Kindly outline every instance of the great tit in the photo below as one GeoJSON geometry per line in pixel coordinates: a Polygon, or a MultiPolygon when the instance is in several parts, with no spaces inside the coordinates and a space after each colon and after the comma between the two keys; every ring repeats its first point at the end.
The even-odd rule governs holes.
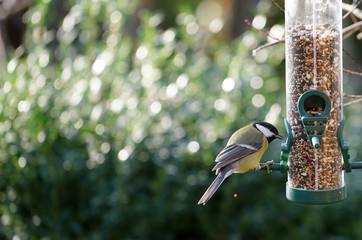
{"type": "Polygon", "coordinates": [[[259,169],[259,163],[262,156],[266,150],[270,142],[277,138],[280,139],[284,139],[278,132],[277,128],[271,124],[266,122],[255,122],[257,123],[250,124],[236,131],[229,139],[226,146],[217,156],[215,160],[216,164],[212,170],[216,172],[217,177],[211,184],[199,201],[198,204],[206,204],[220,186],[225,179],[233,173],[244,173],[252,169],[259,169]]]}

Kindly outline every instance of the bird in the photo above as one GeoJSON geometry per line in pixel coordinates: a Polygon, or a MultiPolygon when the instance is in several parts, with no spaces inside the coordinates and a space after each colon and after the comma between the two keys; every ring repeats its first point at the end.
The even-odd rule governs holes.
{"type": "Polygon", "coordinates": [[[244,173],[252,169],[260,169],[259,163],[261,158],[269,145],[274,139],[284,139],[278,132],[277,128],[268,122],[255,122],[241,128],[232,134],[227,143],[227,144],[217,156],[215,160],[216,164],[211,171],[216,171],[215,173],[217,176],[202,196],[198,203],[205,205],[210,199],[221,185],[225,179],[233,173],[244,173]]]}

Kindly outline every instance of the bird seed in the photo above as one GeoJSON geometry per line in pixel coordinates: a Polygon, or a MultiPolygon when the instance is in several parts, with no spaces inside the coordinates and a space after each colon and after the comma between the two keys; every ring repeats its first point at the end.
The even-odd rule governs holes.
{"type": "MultiPolygon", "coordinates": [[[[342,116],[341,51],[341,42],[340,33],[330,25],[321,25],[314,28],[308,28],[304,26],[296,26],[292,27],[287,30],[286,52],[287,70],[287,117],[288,121],[291,126],[293,134],[292,144],[288,161],[289,168],[288,181],[291,187],[312,190],[319,190],[332,189],[343,185],[342,158],[340,149],[338,144],[337,133],[342,116]],[[323,134],[319,149],[315,149],[310,142],[300,116],[297,105],[300,97],[303,93],[311,89],[320,90],[327,94],[331,101],[331,108],[327,122],[313,122],[308,124],[319,125],[323,124],[326,125],[324,132],[315,132],[314,134],[323,134]]],[[[323,108],[319,106],[308,109],[307,113],[311,116],[318,116],[323,112],[323,108]]]]}

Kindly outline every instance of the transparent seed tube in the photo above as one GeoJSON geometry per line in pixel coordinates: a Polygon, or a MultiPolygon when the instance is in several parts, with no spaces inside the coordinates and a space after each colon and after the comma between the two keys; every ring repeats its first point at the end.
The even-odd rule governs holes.
{"type": "MultiPolygon", "coordinates": [[[[341,0],[285,0],[286,39],[286,78],[287,110],[287,119],[292,128],[293,136],[288,162],[289,169],[288,176],[288,183],[290,187],[309,190],[326,190],[344,186],[342,166],[342,155],[338,144],[337,133],[343,115],[342,102],[342,21],[341,0]],[[319,148],[314,148],[307,136],[297,105],[301,95],[311,89],[323,91],[329,97],[331,104],[328,120],[324,123],[326,127],[319,148]]],[[[306,112],[311,116],[318,116],[323,110],[319,104],[311,105],[306,112]]],[[[313,122],[317,125],[322,123],[313,122]]]]}

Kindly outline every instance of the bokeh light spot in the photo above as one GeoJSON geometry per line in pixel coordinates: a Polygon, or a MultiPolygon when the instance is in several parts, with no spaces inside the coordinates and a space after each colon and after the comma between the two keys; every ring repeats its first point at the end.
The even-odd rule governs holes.
{"type": "Polygon", "coordinates": [[[19,112],[25,112],[29,111],[29,110],[31,106],[30,102],[26,100],[21,100],[18,104],[18,108],[19,112]]]}
{"type": "Polygon", "coordinates": [[[31,20],[32,24],[38,24],[40,21],[42,16],[41,15],[40,11],[37,11],[33,13],[31,17],[31,20]]]}
{"type": "Polygon", "coordinates": [[[196,141],[192,141],[188,143],[187,147],[187,151],[190,153],[195,153],[199,151],[200,147],[199,143],[196,141]]]}
{"type": "Polygon", "coordinates": [[[220,18],[215,18],[217,19],[213,19],[210,23],[209,28],[210,32],[215,33],[219,32],[223,28],[224,24],[223,20],[220,18]]]}
{"type": "Polygon", "coordinates": [[[39,216],[35,215],[34,215],[32,219],[33,223],[35,226],[39,226],[41,224],[41,220],[39,216]]]}
{"type": "Polygon", "coordinates": [[[220,99],[222,98],[218,99],[214,102],[214,108],[218,111],[224,112],[228,110],[229,108],[229,104],[228,100],[224,99],[220,99]]]}
{"type": "Polygon", "coordinates": [[[119,160],[121,161],[125,161],[127,160],[129,156],[129,152],[125,149],[123,149],[119,151],[118,156],[119,160]]]}
{"type": "Polygon", "coordinates": [[[40,55],[39,60],[39,66],[42,67],[46,67],[48,65],[50,57],[48,52],[46,51],[45,51],[40,55]]]}
{"type": "Polygon", "coordinates": [[[97,77],[93,77],[90,81],[89,85],[91,92],[95,93],[95,94],[99,92],[101,88],[102,84],[102,83],[101,79],[97,77]]]}
{"type": "Polygon", "coordinates": [[[104,125],[100,124],[97,124],[95,130],[98,135],[102,135],[105,131],[105,129],[104,125]]]}
{"type": "Polygon", "coordinates": [[[186,32],[191,35],[193,35],[197,33],[199,29],[199,28],[198,24],[194,22],[189,22],[191,23],[187,24],[186,28],[186,32]]]}
{"type": "Polygon", "coordinates": [[[176,35],[174,30],[169,29],[167,30],[163,33],[162,39],[164,43],[168,43],[172,42],[175,38],[176,35]]]}
{"type": "Polygon", "coordinates": [[[93,65],[92,70],[93,74],[97,75],[101,74],[104,70],[106,66],[106,62],[102,59],[96,59],[96,60],[93,65]]]}
{"type": "Polygon", "coordinates": [[[13,73],[15,71],[17,64],[17,59],[13,59],[11,60],[10,60],[7,66],[7,70],[9,73],[13,73]]]}
{"type": "Polygon", "coordinates": [[[229,92],[233,90],[235,86],[235,80],[231,78],[227,78],[223,81],[222,85],[222,89],[226,92],[229,92]]]}
{"type": "Polygon", "coordinates": [[[18,163],[21,168],[24,168],[25,167],[27,162],[25,158],[24,157],[20,157],[18,160],[18,163]]]}
{"type": "Polygon", "coordinates": [[[112,13],[110,17],[111,22],[114,23],[119,23],[122,19],[122,13],[119,11],[116,11],[112,12],[112,13]]]}
{"type": "Polygon", "coordinates": [[[115,113],[119,113],[122,109],[123,107],[123,103],[122,99],[118,98],[115,98],[117,99],[113,99],[110,103],[110,107],[109,105],[111,111],[115,113]]]}
{"type": "Polygon", "coordinates": [[[260,94],[257,94],[253,96],[252,100],[252,104],[256,107],[258,108],[263,106],[265,103],[265,98],[264,96],[260,94]]]}
{"type": "MultiPolygon", "coordinates": [[[[277,24],[276,24],[272,26],[270,30],[270,35],[274,37],[274,38],[281,39],[282,39],[283,35],[284,35],[285,27],[281,25],[277,24]]],[[[269,41],[267,42],[275,42],[276,40],[268,36],[267,40],[269,41]]]]}
{"type": "Polygon", "coordinates": [[[111,145],[107,142],[103,142],[105,143],[102,143],[101,147],[101,151],[105,154],[106,154],[110,151],[111,147],[111,145]]]}
{"type": "Polygon", "coordinates": [[[272,105],[268,113],[266,114],[265,121],[269,122],[273,124],[278,120],[280,114],[282,109],[280,104],[275,103],[275,104],[272,105]]]}
{"type": "Polygon", "coordinates": [[[186,87],[189,81],[189,78],[187,74],[182,74],[177,78],[176,83],[179,89],[182,89],[186,87]]]}
{"type": "Polygon", "coordinates": [[[266,24],[266,17],[262,15],[256,15],[252,22],[252,24],[255,28],[260,29],[264,28],[264,27],[266,24]]]}
{"type": "Polygon", "coordinates": [[[267,49],[263,49],[259,51],[258,51],[254,56],[255,61],[259,63],[262,63],[266,61],[269,55],[268,51],[267,49]]]}
{"type": "Polygon", "coordinates": [[[263,85],[263,79],[259,76],[255,76],[251,78],[250,83],[251,87],[254,89],[260,89],[263,85]]]}
{"type": "Polygon", "coordinates": [[[153,102],[150,106],[150,112],[153,114],[157,114],[161,111],[162,107],[161,103],[157,101],[153,102]]]}
{"type": "Polygon", "coordinates": [[[136,54],[136,58],[139,60],[143,60],[148,56],[148,52],[149,52],[146,46],[142,45],[137,49],[136,54]]]}
{"type": "Polygon", "coordinates": [[[43,143],[45,141],[46,137],[46,133],[43,131],[39,132],[39,133],[37,137],[37,139],[39,143],[43,143]]]}
{"type": "Polygon", "coordinates": [[[198,6],[196,12],[196,17],[201,26],[205,27],[209,27],[210,23],[215,19],[220,19],[222,15],[222,8],[220,4],[216,1],[212,1],[208,0],[206,1],[202,1],[198,6]]]}
{"type": "Polygon", "coordinates": [[[177,93],[178,93],[178,89],[176,84],[175,83],[171,83],[171,84],[167,86],[166,91],[166,95],[170,98],[172,98],[176,97],[177,93]]]}

